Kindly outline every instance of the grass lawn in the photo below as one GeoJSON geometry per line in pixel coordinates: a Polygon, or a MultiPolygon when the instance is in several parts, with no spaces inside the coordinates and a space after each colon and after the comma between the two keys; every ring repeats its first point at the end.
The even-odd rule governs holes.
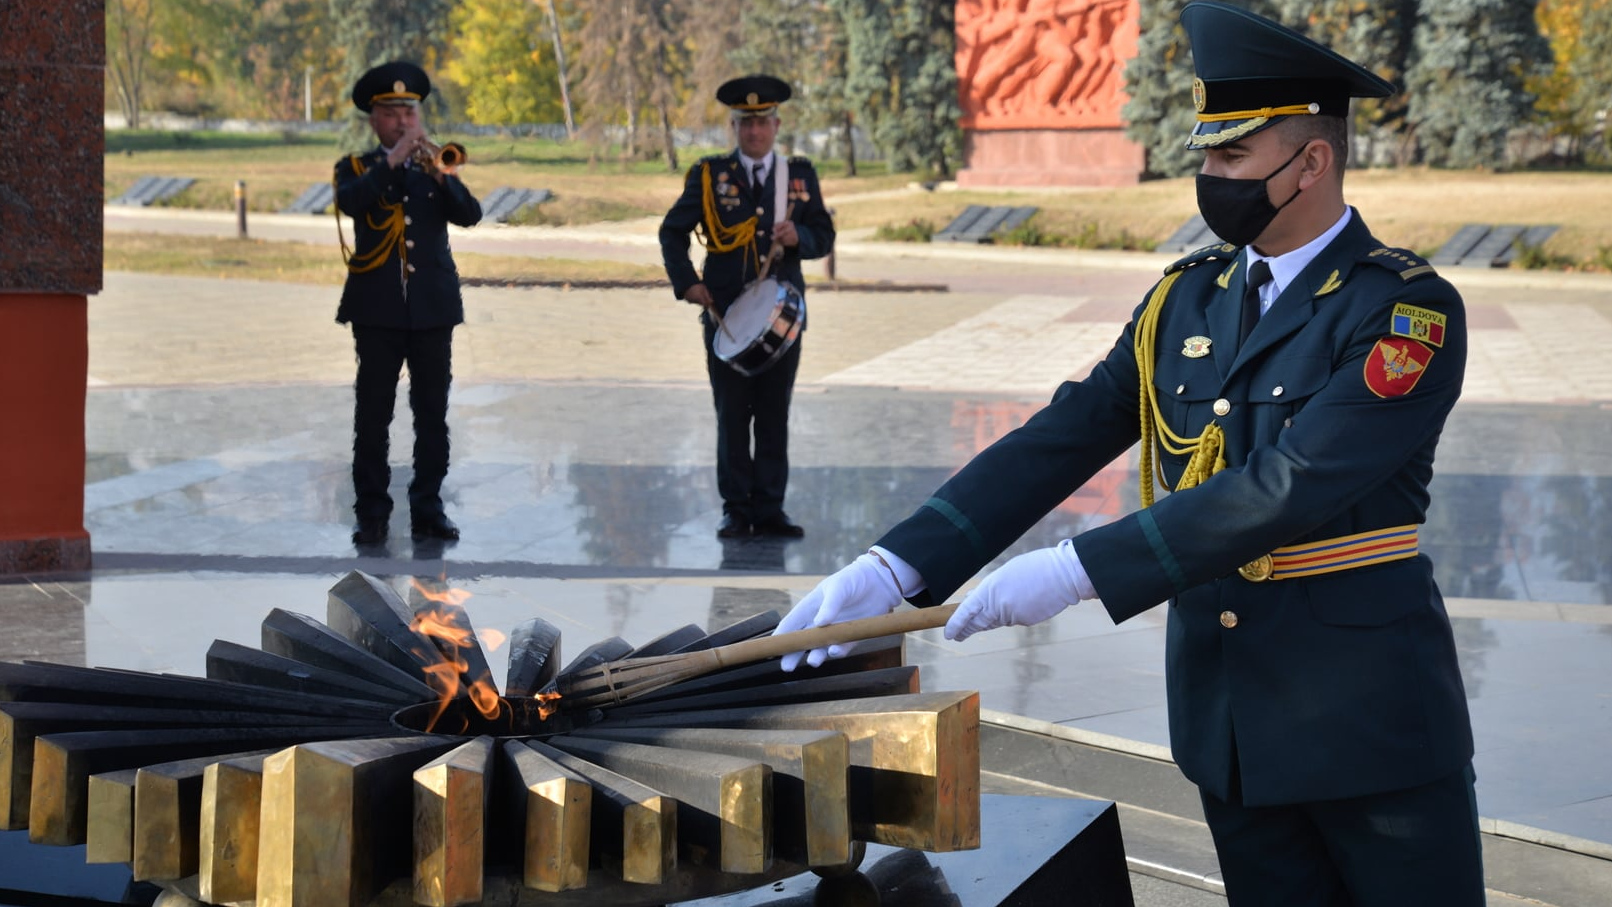
{"type": "MultiPolygon", "coordinates": [[[[105,270],[340,285],[346,276],[337,251],[328,246],[295,242],[187,236],[182,243],[161,234],[108,231],[104,238],[104,266],[105,270]]],[[[458,251],[453,254],[462,278],[507,281],[573,282],[639,280],[665,281],[665,273],[661,267],[620,262],[495,255],[458,251]]]]}
{"type": "MultiPolygon", "coordinates": [[[[1612,173],[1447,171],[1416,169],[1350,171],[1346,193],[1383,241],[1429,256],[1464,224],[1556,224],[1561,228],[1542,248],[1538,263],[1560,268],[1612,270],[1612,173]]],[[[879,162],[860,167],[858,177],[846,178],[839,160],[817,160],[825,196],[842,230],[897,227],[921,220],[937,231],[970,204],[1037,206],[1041,211],[1031,223],[1043,242],[1094,247],[1149,248],[1168,237],[1196,211],[1192,179],[1163,180],[1114,189],[931,191],[911,187],[912,175],[887,173],[879,162]]],[[[198,182],[169,205],[231,211],[235,181],[244,179],[251,211],[279,211],[314,183],[328,180],[339,153],[335,136],[110,131],[105,162],[106,197],[116,197],[142,175],[187,176],[198,182]]],[[[500,186],[551,189],[556,198],[526,211],[527,223],[569,225],[661,215],[682,189],[682,173],[669,173],[661,160],[625,162],[608,150],[594,156],[590,145],[526,138],[439,136],[438,140],[461,140],[470,156],[461,176],[482,196],[500,186]]],[[[461,267],[514,268],[520,259],[471,263],[464,255],[461,267]]],[[[680,167],[687,168],[703,154],[723,149],[680,149],[680,167]]],[[[108,236],[108,268],[127,241],[108,236]]],[[[286,252],[286,274],[300,273],[295,254],[286,252]]],[[[221,249],[217,261],[240,257],[221,249]]],[[[621,276],[621,266],[587,265],[606,268],[621,276]]]]}

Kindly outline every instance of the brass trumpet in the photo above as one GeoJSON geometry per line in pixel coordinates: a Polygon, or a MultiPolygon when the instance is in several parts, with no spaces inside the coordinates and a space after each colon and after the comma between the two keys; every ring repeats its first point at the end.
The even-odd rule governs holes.
{"type": "Polygon", "coordinates": [[[441,173],[452,174],[468,160],[468,152],[461,143],[451,142],[439,145],[423,138],[413,149],[412,156],[416,164],[424,171],[429,174],[441,173]]]}

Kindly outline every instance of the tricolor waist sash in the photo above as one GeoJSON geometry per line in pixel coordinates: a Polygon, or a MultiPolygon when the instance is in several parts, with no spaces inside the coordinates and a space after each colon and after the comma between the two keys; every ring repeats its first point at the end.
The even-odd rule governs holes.
{"type": "Polygon", "coordinates": [[[1418,554],[1418,526],[1412,524],[1282,547],[1239,568],[1239,574],[1251,582],[1300,578],[1411,558],[1418,554]]]}

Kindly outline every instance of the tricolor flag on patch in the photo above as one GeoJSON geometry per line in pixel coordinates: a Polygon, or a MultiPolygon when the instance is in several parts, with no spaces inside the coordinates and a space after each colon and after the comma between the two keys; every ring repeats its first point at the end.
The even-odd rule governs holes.
{"type": "Polygon", "coordinates": [[[1447,320],[1446,316],[1441,313],[1404,304],[1396,304],[1391,317],[1391,331],[1393,335],[1405,337],[1438,347],[1442,347],[1447,320]]]}

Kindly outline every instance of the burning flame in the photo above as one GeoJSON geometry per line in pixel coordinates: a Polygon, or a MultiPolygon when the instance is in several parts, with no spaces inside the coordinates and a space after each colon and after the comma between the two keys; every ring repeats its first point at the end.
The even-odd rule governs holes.
{"type": "Polygon", "coordinates": [[[561,694],[555,691],[544,690],[533,695],[538,702],[539,718],[545,722],[558,711],[561,694]]]}
{"type": "MultiPolygon", "coordinates": [[[[440,657],[424,666],[428,684],[439,693],[438,707],[426,727],[427,732],[433,730],[453,699],[461,695],[462,677],[471,667],[462,652],[478,645],[475,635],[465,623],[454,619],[456,615],[463,615],[459,607],[471,594],[463,590],[450,589],[442,591],[429,590],[414,579],[414,586],[422,596],[445,606],[440,609],[428,609],[417,613],[411,622],[411,629],[432,640],[440,657]]],[[[464,693],[482,716],[490,721],[499,718],[505,706],[491,680],[483,678],[472,682],[464,693]]]]}

